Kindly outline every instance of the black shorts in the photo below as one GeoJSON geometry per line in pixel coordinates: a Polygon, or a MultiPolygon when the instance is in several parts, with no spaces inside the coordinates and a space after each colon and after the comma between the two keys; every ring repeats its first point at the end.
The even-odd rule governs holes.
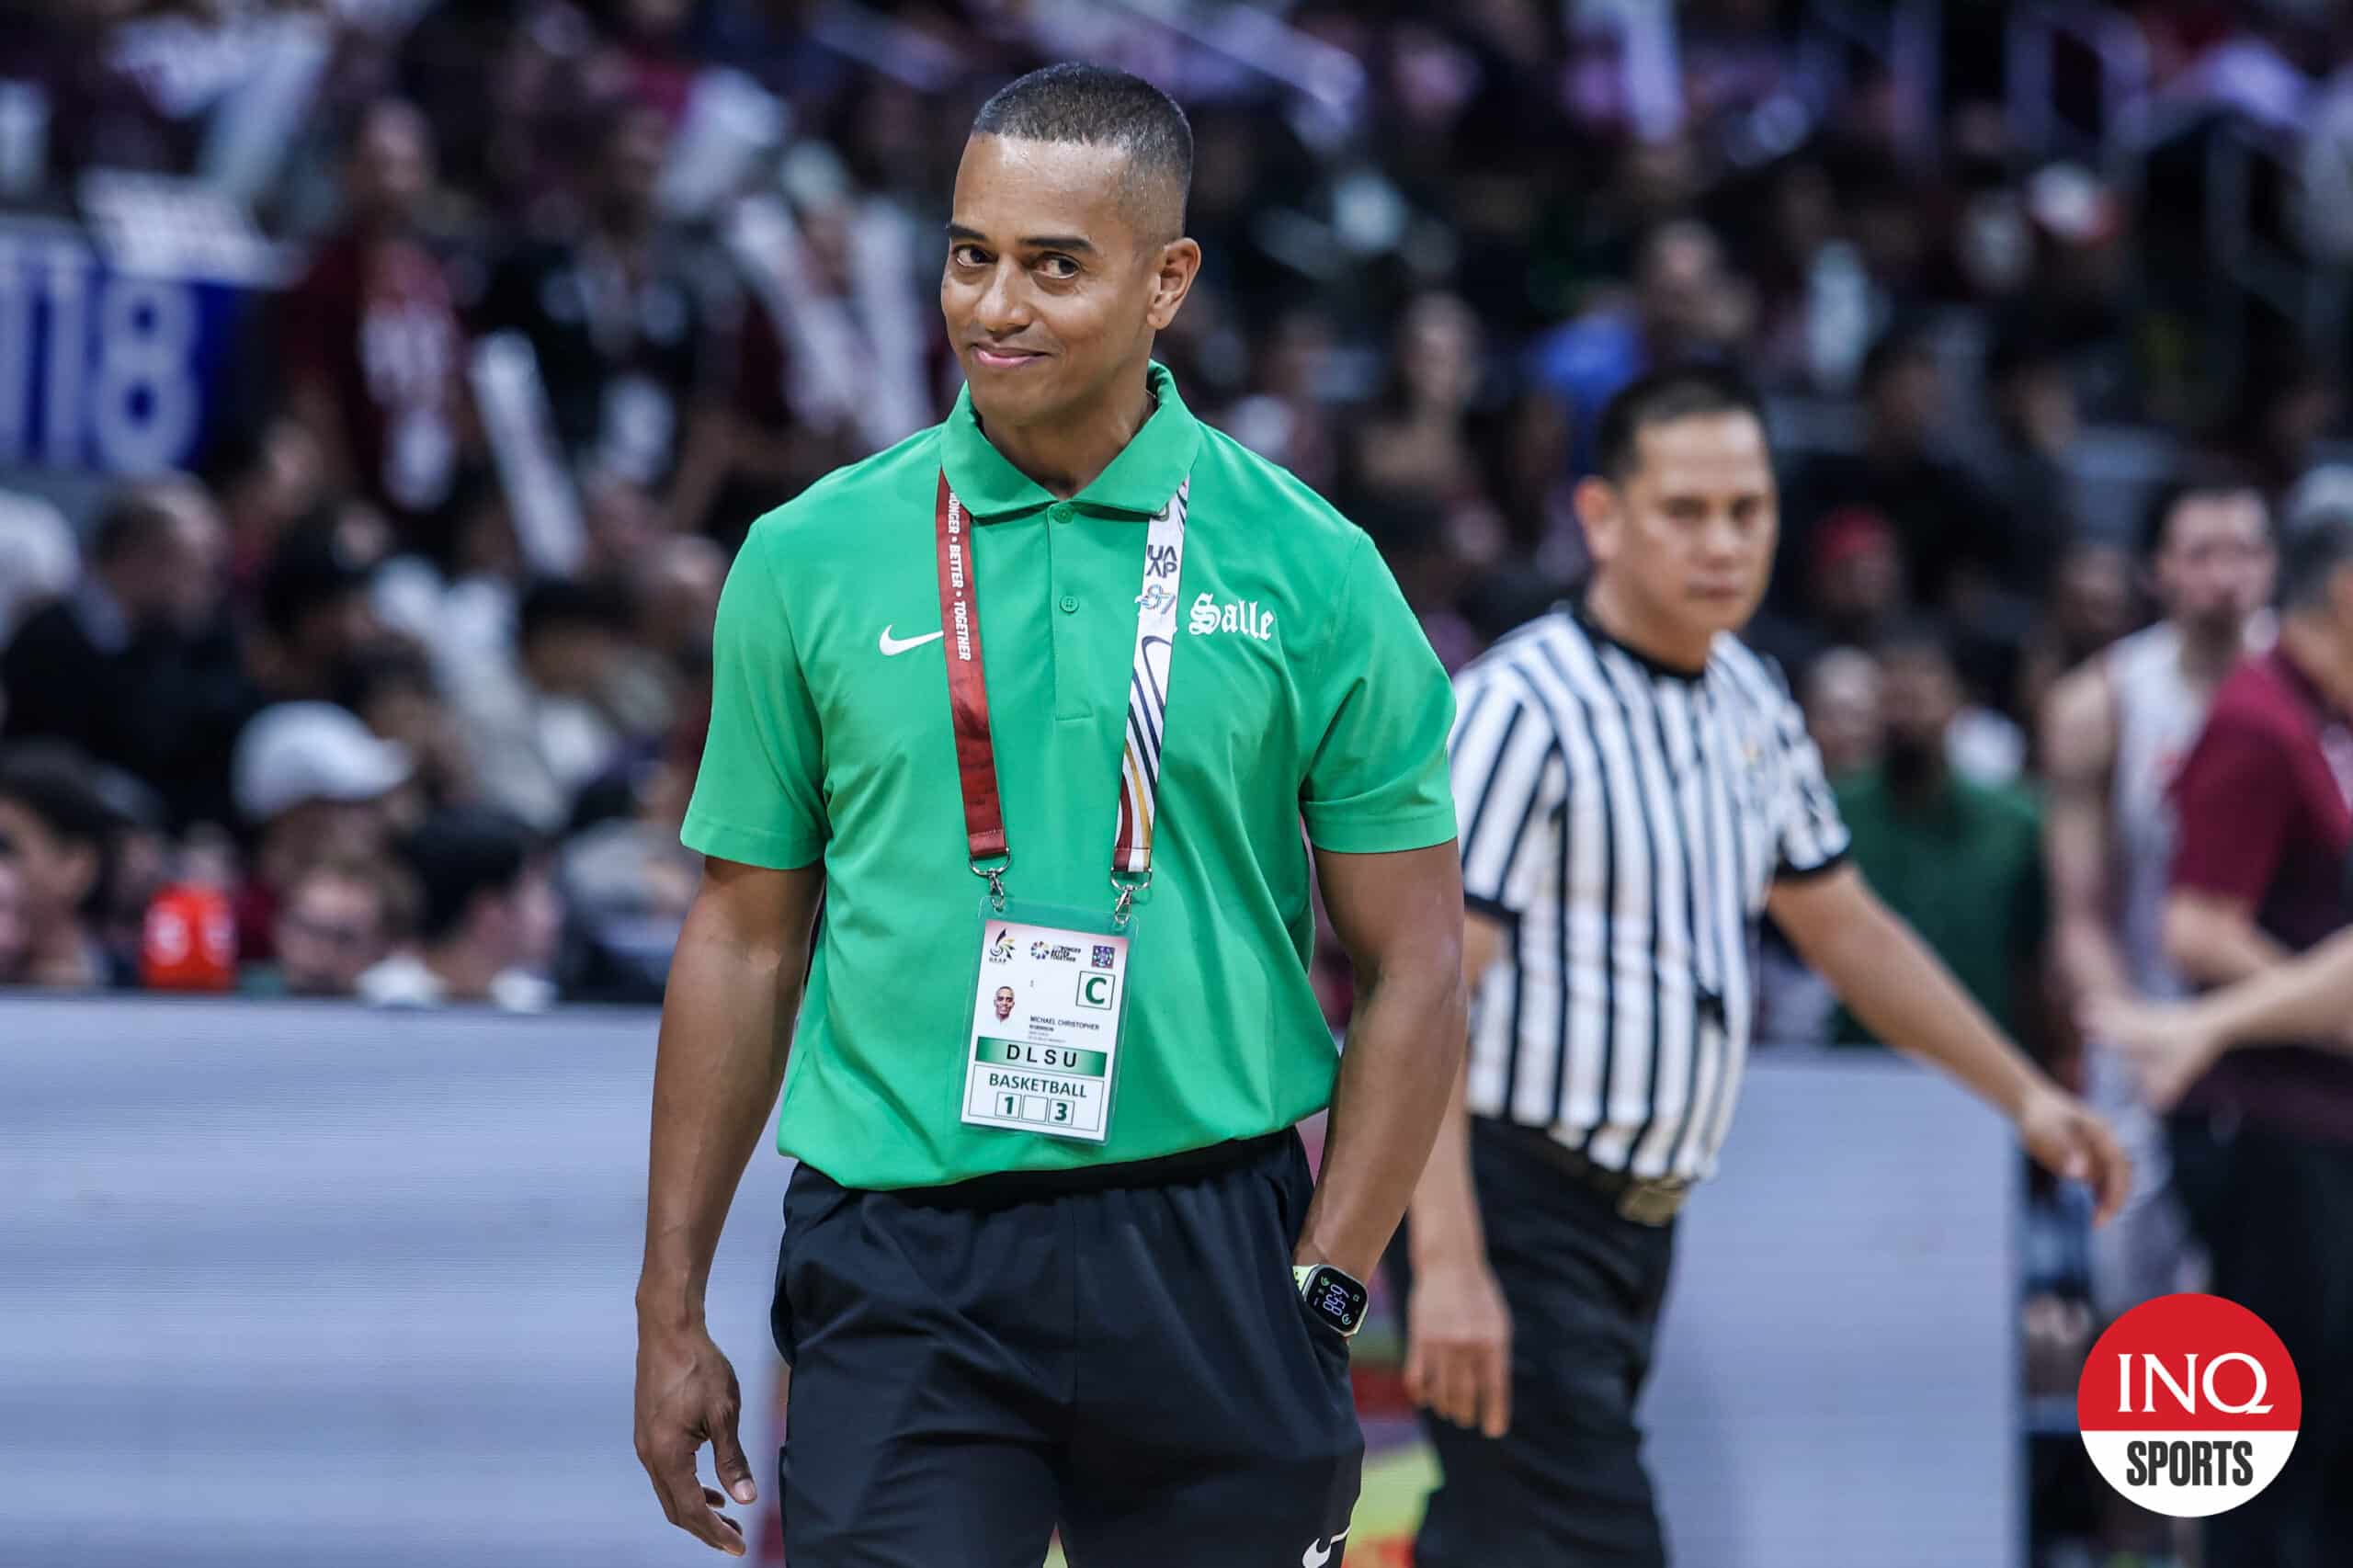
{"type": "Polygon", "coordinates": [[[847,1190],[804,1164],[790,1183],[773,1320],[779,1346],[793,1367],[780,1475],[785,1547],[790,1568],[1037,1568],[1057,1526],[1073,1568],[1311,1568],[1337,1564],[1359,1483],[1363,1442],[1351,1395],[1347,1342],[1307,1313],[1291,1281],[1290,1256],[1313,1187],[1300,1138],[1289,1131],[1166,1164],[1091,1173],[1100,1185],[1076,1190],[980,1183],[899,1193],[847,1190]]]}

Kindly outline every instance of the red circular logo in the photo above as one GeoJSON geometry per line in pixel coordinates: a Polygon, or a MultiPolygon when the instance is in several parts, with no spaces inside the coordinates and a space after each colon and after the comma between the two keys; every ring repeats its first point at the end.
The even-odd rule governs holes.
{"type": "Polygon", "coordinates": [[[2147,1301],[2120,1317],[2093,1346],[2078,1383],[2078,1420],[2086,1450],[2106,1480],[2131,1501],[2157,1512],[2183,1517],[2220,1514],[2245,1503],[2272,1483],[2292,1450],[2301,1421],[2301,1387],[2294,1365],[2279,1338],[2256,1313],[2212,1295],[2181,1293],[2147,1301]]]}

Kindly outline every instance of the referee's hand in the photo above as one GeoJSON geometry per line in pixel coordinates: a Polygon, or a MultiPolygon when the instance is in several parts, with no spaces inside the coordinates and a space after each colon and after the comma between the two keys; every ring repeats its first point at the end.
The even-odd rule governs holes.
{"type": "Polygon", "coordinates": [[[2046,1083],[2034,1088],[2019,1109],[2016,1123],[2022,1143],[2036,1161],[2057,1176],[2087,1184],[2097,1199],[2095,1223],[2105,1224],[2120,1210],[2131,1188],[2131,1165],[2106,1122],[2074,1096],[2046,1083]]]}
{"type": "Polygon", "coordinates": [[[1498,1439],[1509,1430],[1512,1325],[1509,1312],[1494,1275],[1481,1258],[1471,1257],[1416,1267],[1408,1304],[1409,1336],[1403,1378],[1408,1397],[1451,1422],[1498,1439]]]}
{"type": "Polygon", "coordinates": [[[697,1470],[699,1449],[706,1441],[712,1447],[718,1476],[737,1503],[748,1505],[756,1499],[756,1487],[739,1439],[740,1391],[733,1369],[700,1324],[686,1329],[656,1328],[641,1321],[635,1391],[635,1447],[669,1521],[715,1549],[737,1557],[747,1550],[740,1524],[717,1511],[728,1496],[700,1483],[697,1470]]]}

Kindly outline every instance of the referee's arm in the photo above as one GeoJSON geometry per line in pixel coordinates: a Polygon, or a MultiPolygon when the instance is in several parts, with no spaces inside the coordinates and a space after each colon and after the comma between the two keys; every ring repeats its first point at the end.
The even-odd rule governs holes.
{"type": "Polygon", "coordinates": [[[2011,1119],[2030,1154],[2056,1175],[2089,1183],[2098,1199],[2098,1219],[2111,1218],[2130,1190],[2130,1164],[2103,1122],[2047,1076],[2010,1042],[1910,927],[1878,900],[1851,864],[1839,864],[1814,876],[1778,881],[1768,900],[1770,915],[1810,965],[1826,979],[1853,1014],[1879,1038],[1914,1056],[1936,1063],[2011,1119]]]}

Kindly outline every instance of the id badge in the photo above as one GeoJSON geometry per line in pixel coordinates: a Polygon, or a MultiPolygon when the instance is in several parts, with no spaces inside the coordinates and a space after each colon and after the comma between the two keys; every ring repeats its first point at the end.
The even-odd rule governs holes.
{"type": "Polygon", "coordinates": [[[961,1122],[1101,1143],[1109,1131],[1134,920],[1116,929],[1108,915],[1010,900],[1000,912],[983,895],[982,946],[969,1035],[961,1122]]]}

